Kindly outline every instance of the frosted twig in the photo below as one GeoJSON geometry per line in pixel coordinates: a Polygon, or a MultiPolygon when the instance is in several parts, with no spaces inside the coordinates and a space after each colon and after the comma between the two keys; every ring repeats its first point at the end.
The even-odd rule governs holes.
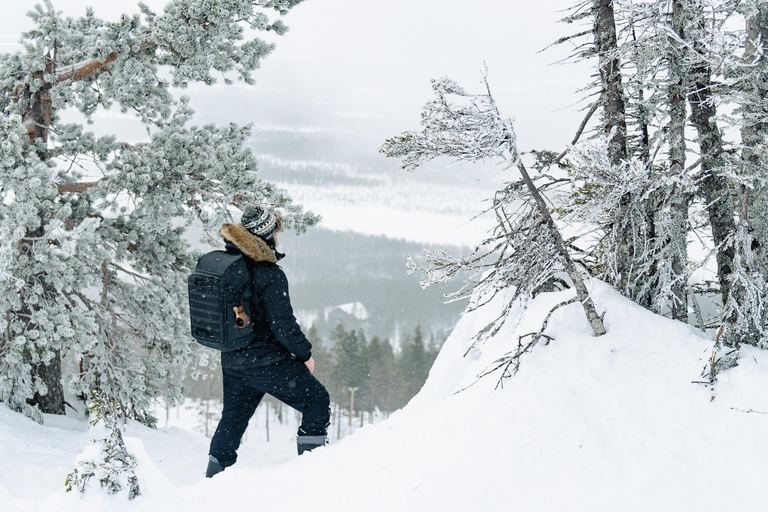
{"type": "Polygon", "coordinates": [[[768,415],[768,412],[751,409],[741,409],[733,407],[729,409],[739,412],[748,413],[752,413],[768,415]]]}

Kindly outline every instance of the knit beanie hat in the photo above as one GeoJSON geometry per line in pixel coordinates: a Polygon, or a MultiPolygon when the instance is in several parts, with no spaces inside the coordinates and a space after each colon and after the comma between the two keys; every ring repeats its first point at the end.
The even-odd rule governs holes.
{"type": "Polygon", "coordinates": [[[271,240],[275,231],[282,229],[282,219],[279,215],[257,205],[250,205],[245,208],[241,219],[241,223],[250,233],[266,240],[271,240]]]}

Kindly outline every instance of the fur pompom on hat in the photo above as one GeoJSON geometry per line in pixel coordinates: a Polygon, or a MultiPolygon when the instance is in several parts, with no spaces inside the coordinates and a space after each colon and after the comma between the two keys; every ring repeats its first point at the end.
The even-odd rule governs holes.
{"type": "Polygon", "coordinates": [[[279,213],[270,211],[258,205],[250,205],[245,208],[241,220],[242,226],[246,228],[250,233],[266,240],[272,239],[274,233],[281,230],[283,225],[282,218],[279,213]]]}

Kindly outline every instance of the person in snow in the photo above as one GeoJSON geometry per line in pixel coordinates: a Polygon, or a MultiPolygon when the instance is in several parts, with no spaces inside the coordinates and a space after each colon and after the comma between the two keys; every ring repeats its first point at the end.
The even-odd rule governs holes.
{"type": "Polygon", "coordinates": [[[280,215],[258,206],[249,206],[244,211],[240,224],[224,224],[219,233],[225,241],[227,251],[244,254],[250,273],[253,298],[251,317],[254,333],[252,342],[242,349],[221,353],[221,362],[223,377],[223,410],[221,419],[211,441],[206,476],[210,478],[236,462],[239,444],[249,422],[263,396],[267,393],[302,413],[302,422],[298,430],[297,445],[299,454],[327,444],[327,430],[330,423],[330,401],[327,389],[312,375],[315,363],[311,353],[311,345],[297,323],[290,301],[286,275],[276,263],[285,256],[276,250],[276,235],[281,231],[283,223],[280,215]]]}

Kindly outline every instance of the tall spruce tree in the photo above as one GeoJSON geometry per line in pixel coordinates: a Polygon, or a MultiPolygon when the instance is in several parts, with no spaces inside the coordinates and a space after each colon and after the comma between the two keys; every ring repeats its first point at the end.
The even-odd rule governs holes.
{"type": "Polygon", "coordinates": [[[345,377],[343,365],[343,358],[346,357],[342,355],[343,343],[348,334],[342,322],[340,320],[329,334],[329,349],[333,354],[332,358],[333,364],[329,385],[327,386],[332,402],[342,405],[346,403],[347,398],[345,398],[348,392],[345,387],[345,377]]]}
{"type": "Polygon", "coordinates": [[[322,383],[328,386],[333,376],[333,353],[330,349],[327,342],[319,333],[314,323],[307,332],[307,338],[312,345],[312,354],[316,364],[313,375],[322,383]]]}
{"type": "Polygon", "coordinates": [[[406,337],[400,354],[399,363],[399,373],[401,377],[403,389],[404,399],[406,403],[418,393],[426,381],[431,364],[430,358],[427,352],[422,329],[418,324],[413,334],[406,337]]]}
{"type": "MultiPolygon", "coordinates": [[[[754,251],[757,261],[768,262],[768,185],[765,178],[766,169],[768,165],[768,94],[768,4],[762,1],[753,0],[743,3],[742,9],[745,20],[745,38],[744,67],[741,74],[743,83],[738,99],[739,107],[738,111],[741,115],[742,160],[745,174],[750,181],[746,201],[749,214],[749,223],[753,236],[754,251]]],[[[768,263],[758,269],[768,282],[768,263]]]]}
{"type": "Polygon", "coordinates": [[[395,355],[390,340],[373,337],[367,347],[367,357],[369,368],[368,379],[369,399],[369,409],[372,413],[376,409],[389,412],[395,409],[394,403],[395,391],[395,355]]]}
{"type": "Polygon", "coordinates": [[[742,37],[744,50],[742,63],[737,63],[731,75],[735,84],[734,91],[737,104],[735,124],[739,128],[741,139],[740,167],[735,175],[739,200],[737,229],[734,238],[734,250],[733,271],[729,280],[729,296],[725,306],[724,315],[729,322],[726,326],[724,340],[727,345],[737,346],[741,343],[766,346],[766,295],[768,291],[768,187],[766,179],[766,134],[768,107],[768,5],[764,2],[755,0],[740,3],[740,11],[745,23],[742,37]]]}
{"type": "Polygon", "coordinates": [[[356,330],[344,331],[343,325],[339,323],[333,334],[335,336],[343,333],[338,339],[335,349],[336,355],[334,372],[338,401],[343,407],[350,408],[350,388],[356,388],[356,402],[359,397],[357,393],[362,392],[366,378],[366,374],[363,369],[364,363],[363,359],[364,341],[356,330]]]}
{"type": "Polygon", "coordinates": [[[713,73],[707,43],[711,38],[709,16],[717,16],[717,9],[713,11],[705,0],[685,0],[679,4],[680,27],[683,40],[691,51],[687,60],[685,71],[689,78],[687,85],[688,101],[691,111],[691,120],[696,130],[702,160],[699,192],[705,204],[716,252],[719,284],[723,303],[729,302],[730,278],[733,268],[734,246],[732,239],[736,230],[735,211],[730,184],[727,177],[727,162],[724,154],[722,133],[718,123],[713,73]]]}

